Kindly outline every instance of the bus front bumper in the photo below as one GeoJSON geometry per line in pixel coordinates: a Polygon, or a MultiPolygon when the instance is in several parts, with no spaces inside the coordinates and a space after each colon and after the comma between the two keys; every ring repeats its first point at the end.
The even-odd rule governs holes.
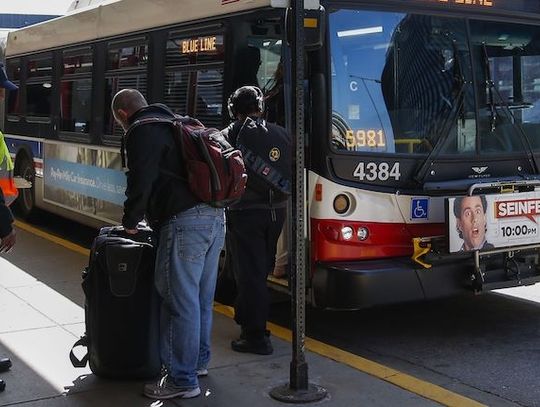
{"type": "MultiPolygon", "coordinates": [[[[317,263],[311,281],[312,302],[318,307],[333,309],[357,309],[386,304],[441,298],[463,293],[476,291],[473,282],[475,269],[473,260],[469,258],[442,262],[429,269],[422,268],[408,258],[394,258],[396,259],[346,262],[317,263]]],[[[502,259],[492,258],[485,272],[486,279],[483,290],[533,284],[540,281],[540,270],[536,267],[522,267],[523,272],[519,279],[508,275],[503,266],[502,259]]]]}

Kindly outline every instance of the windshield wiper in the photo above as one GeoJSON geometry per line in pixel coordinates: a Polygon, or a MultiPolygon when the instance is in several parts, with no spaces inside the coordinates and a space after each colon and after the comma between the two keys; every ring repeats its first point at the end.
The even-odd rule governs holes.
{"type": "Polygon", "coordinates": [[[491,73],[489,63],[489,57],[486,45],[484,41],[482,44],[483,52],[483,61],[486,74],[486,84],[490,100],[489,99],[489,104],[491,112],[491,132],[493,133],[496,128],[497,111],[496,110],[497,106],[505,107],[505,113],[510,116],[512,127],[518,132],[521,141],[528,153],[527,158],[534,172],[539,173],[539,166],[531,143],[527,135],[521,126],[517,123],[514,115],[508,104],[504,99],[495,85],[491,77],[491,73]],[[500,101],[499,105],[495,104],[493,96],[494,92],[500,101]]]}
{"type": "Polygon", "coordinates": [[[489,103],[488,104],[490,108],[490,129],[493,134],[496,128],[497,115],[496,108],[494,100],[493,91],[496,88],[492,79],[490,66],[489,63],[489,58],[485,42],[482,43],[484,54],[483,53],[484,61],[484,67],[483,65],[486,81],[486,88],[488,92],[489,103]]]}
{"type": "Polygon", "coordinates": [[[422,185],[424,182],[430,167],[439,155],[446,143],[451,133],[452,126],[458,114],[462,114],[462,110],[464,103],[464,97],[465,79],[462,72],[457,47],[455,40],[452,40],[452,45],[455,59],[453,77],[454,75],[454,87],[453,91],[454,97],[454,104],[448,114],[444,119],[440,132],[441,136],[437,141],[429,154],[419,167],[413,179],[422,185]]]}

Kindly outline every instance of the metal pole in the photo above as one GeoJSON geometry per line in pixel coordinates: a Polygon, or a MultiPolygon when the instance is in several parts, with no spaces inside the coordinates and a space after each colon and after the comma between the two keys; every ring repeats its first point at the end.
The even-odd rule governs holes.
{"type": "Polygon", "coordinates": [[[309,384],[308,375],[308,365],[305,359],[305,288],[306,266],[305,233],[305,168],[304,97],[304,0],[291,0],[292,44],[292,67],[294,71],[292,76],[293,106],[292,111],[293,145],[294,157],[292,177],[293,192],[291,217],[292,236],[292,245],[290,289],[292,296],[292,314],[293,320],[292,343],[292,360],[290,364],[290,380],[288,384],[282,385],[271,390],[270,395],[280,401],[292,403],[304,403],[317,401],[323,399],[326,395],[326,390],[319,386],[309,384]]]}
{"type": "Polygon", "coordinates": [[[292,78],[292,87],[294,97],[292,122],[294,127],[293,147],[295,154],[295,159],[293,165],[293,184],[295,191],[292,201],[292,212],[296,221],[292,222],[292,250],[293,256],[292,268],[293,272],[290,281],[293,296],[292,307],[293,326],[292,345],[292,360],[290,368],[290,385],[293,390],[304,390],[308,388],[308,368],[305,358],[305,232],[304,206],[305,168],[304,89],[304,32],[303,28],[304,0],[291,0],[293,28],[292,65],[294,71],[292,78]]]}

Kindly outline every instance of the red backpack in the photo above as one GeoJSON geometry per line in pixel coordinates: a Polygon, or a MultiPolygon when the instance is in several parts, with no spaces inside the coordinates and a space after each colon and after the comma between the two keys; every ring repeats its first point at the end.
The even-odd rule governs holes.
{"type": "MultiPolygon", "coordinates": [[[[238,200],[244,193],[247,181],[247,174],[241,151],[232,147],[220,131],[214,128],[207,128],[199,121],[190,117],[178,115],[171,119],[161,118],[144,118],[133,123],[126,134],[126,138],[133,128],[150,123],[166,123],[172,125],[176,144],[181,154],[181,158],[186,167],[188,185],[192,193],[203,202],[215,207],[225,207],[238,200]]],[[[180,178],[180,174],[168,174],[180,178]]]]}

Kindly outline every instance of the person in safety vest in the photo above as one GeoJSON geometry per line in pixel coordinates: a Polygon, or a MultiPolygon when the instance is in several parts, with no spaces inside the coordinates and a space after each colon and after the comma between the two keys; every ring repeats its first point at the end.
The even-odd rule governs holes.
{"type": "MultiPolygon", "coordinates": [[[[16,232],[12,225],[14,220],[13,216],[8,206],[17,196],[17,190],[14,185],[12,173],[13,169],[13,164],[2,133],[0,131],[0,253],[5,253],[10,251],[16,242],[16,232]]],[[[19,88],[8,80],[3,64],[0,64],[0,101],[5,98],[6,91],[15,90],[19,88]]],[[[10,359],[5,357],[0,357],[0,372],[9,370],[12,364],[10,359]]],[[[0,391],[5,390],[5,385],[4,381],[0,379],[0,391]]]]}
{"type": "MultiPolygon", "coordinates": [[[[18,191],[15,185],[13,177],[13,163],[2,133],[0,130],[0,189],[2,190],[5,202],[8,206],[15,201],[18,196],[18,191]]],[[[3,64],[0,64],[0,101],[4,100],[7,92],[19,89],[15,84],[8,80],[3,64]]]]}

